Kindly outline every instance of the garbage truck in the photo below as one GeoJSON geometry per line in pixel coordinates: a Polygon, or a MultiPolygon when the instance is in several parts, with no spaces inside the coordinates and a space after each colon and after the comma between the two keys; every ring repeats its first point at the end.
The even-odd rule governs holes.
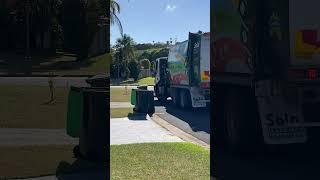
{"type": "Polygon", "coordinates": [[[167,102],[167,98],[171,97],[174,105],[183,108],[195,108],[206,107],[210,101],[210,33],[203,33],[199,31],[198,33],[189,33],[189,37],[188,40],[174,44],[170,47],[168,57],[158,58],[155,64],[156,74],[154,90],[156,97],[163,102],[167,102]]]}
{"type": "Polygon", "coordinates": [[[315,0],[286,0],[282,1],[272,0],[213,0],[212,6],[211,23],[212,27],[211,31],[212,85],[212,130],[215,142],[226,144],[233,149],[243,149],[261,144],[271,147],[290,145],[308,144],[318,141],[320,124],[320,81],[319,77],[320,71],[320,12],[317,8],[320,2],[315,0]]]}

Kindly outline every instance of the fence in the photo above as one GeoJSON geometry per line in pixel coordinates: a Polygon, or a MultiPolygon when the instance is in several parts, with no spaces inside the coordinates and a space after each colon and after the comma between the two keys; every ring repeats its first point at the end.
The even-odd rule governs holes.
{"type": "Polygon", "coordinates": [[[139,76],[139,78],[143,78],[152,76],[151,70],[149,69],[141,69],[139,76]]]}

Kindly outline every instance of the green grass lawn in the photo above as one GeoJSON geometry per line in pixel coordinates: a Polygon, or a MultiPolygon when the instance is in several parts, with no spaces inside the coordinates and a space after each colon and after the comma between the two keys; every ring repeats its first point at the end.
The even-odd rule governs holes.
{"type": "Polygon", "coordinates": [[[110,88],[110,102],[130,102],[131,94],[131,87],[128,86],[126,91],[125,88],[110,88]]]}
{"type": "Polygon", "coordinates": [[[128,117],[128,114],[133,113],[133,109],[131,108],[111,108],[110,111],[110,118],[119,118],[128,117]]]}
{"type": "MultiPolygon", "coordinates": [[[[111,54],[105,54],[89,58],[82,61],[76,61],[77,59],[75,54],[69,54],[62,52],[55,54],[40,54],[32,56],[32,73],[35,74],[47,75],[51,73],[62,76],[63,75],[71,75],[76,76],[83,75],[90,76],[98,74],[108,74],[110,66],[111,60],[111,54]]],[[[23,73],[23,70],[21,64],[11,64],[10,66],[4,65],[6,66],[0,66],[0,74],[8,74],[7,70],[17,73],[23,73]]],[[[0,58],[11,60],[14,59],[18,59],[25,58],[21,55],[11,54],[7,55],[0,55],[0,58]]]]}
{"type": "Polygon", "coordinates": [[[137,81],[135,81],[131,78],[130,78],[126,80],[121,81],[120,84],[121,85],[126,85],[141,86],[143,85],[154,86],[154,82],[155,78],[153,77],[147,77],[145,78],[140,79],[137,81]]]}
{"type": "Polygon", "coordinates": [[[70,70],[60,70],[56,71],[56,74],[59,75],[89,75],[104,74],[109,73],[111,58],[110,54],[104,54],[99,56],[98,56],[88,59],[88,64],[87,66],[79,67],[78,69],[70,70]]]}
{"type": "Polygon", "coordinates": [[[111,145],[110,161],[111,175],[111,179],[162,179],[204,179],[206,180],[210,178],[210,159],[209,152],[201,147],[190,143],[147,143],[143,144],[115,145],[111,145]]]}
{"type": "Polygon", "coordinates": [[[74,146],[68,145],[44,145],[42,146],[33,146],[11,147],[0,147],[1,158],[0,159],[0,179],[23,178],[36,177],[49,175],[62,174],[81,172],[88,171],[105,169],[106,165],[100,165],[82,160],[78,160],[73,157],[73,153],[72,151],[74,146]]]}
{"type": "Polygon", "coordinates": [[[56,100],[54,104],[46,104],[50,99],[49,88],[44,86],[9,86],[1,85],[0,88],[0,112],[1,116],[0,121],[0,128],[49,128],[47,129],[63,128],[65,127],[67,107],[68,88],[55,88],[56,96],[56,100]]]}
{"type": "Polygon", "coordinates": [[[148,78],[143,78],[139,80],[138,79],[138,83],[140,86],[143,85],[153,86],[154,84],[155,78],[153,77],[146,77],[148,78]]]}

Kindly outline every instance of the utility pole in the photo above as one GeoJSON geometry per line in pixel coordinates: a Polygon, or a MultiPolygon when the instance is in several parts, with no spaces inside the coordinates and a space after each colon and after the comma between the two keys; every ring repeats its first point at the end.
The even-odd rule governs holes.
{"type": "Polygon", "coordinates": [[[120,50],[120,51],[118,55],[117,70],[117,75],[119,84],[120,82],[120,67],[123,56],[122,51],[123,50],[121,45],[120,50]]]}
{"type": "Polygon", "coordinates": [[[30,0],[27,0],[26,3],[26,47],[25,64],[25,70],[28,75],[30,72],[29,66],[31,65],[30,44],[30,21],[31,5],[30,0]]]}

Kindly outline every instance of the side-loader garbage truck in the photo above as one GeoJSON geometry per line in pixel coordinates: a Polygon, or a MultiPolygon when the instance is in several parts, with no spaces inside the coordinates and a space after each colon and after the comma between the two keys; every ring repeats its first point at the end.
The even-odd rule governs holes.
{"type": "Polygon", "coordinates": [[[168,57],[163,57],[156,60],[155,66],[156,72],[155,85],[154,89],[156,97],[163,102],[166,102],[167,98],[171,97],[174,105],[183,108],[187,108],[194,107],[192,108],[206,107],[210,101],[210,33],[203,33],[201,32],[197,33],[189,33],[189,39],[171,46],[169,52],[168,57]]]}
{"type": "Polygon", "coordinates": [[[275,0],[213,0],[211,16],[211,43],[212,101],[213,118],[212,123],[214,139],[227,144],[235,149],[249,147],[258,143],[273,145],[308,143],[319,141],[320,117],[320,80],[319,76],[320,70],[320,13],[319,9],[320,1],[314,0],[285,0],[281,1],[275,0]]]}

